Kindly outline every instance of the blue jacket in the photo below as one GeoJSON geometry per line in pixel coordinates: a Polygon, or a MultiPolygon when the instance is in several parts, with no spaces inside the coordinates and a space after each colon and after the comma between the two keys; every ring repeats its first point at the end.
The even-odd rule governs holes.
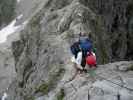
{"type": "Polygon", "coordinates": [[[83,39],[82,36],[79,40],[80,48],[81,48],[83,52],[85,52],[86,55],[87,53],[88,52],[92,51],[92,43],[89,39],[84,37],[83,39]]]}

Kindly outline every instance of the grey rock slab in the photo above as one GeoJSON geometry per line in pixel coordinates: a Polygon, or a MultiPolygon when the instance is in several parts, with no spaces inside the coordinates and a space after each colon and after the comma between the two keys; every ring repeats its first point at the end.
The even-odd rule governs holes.
{"type": "Polygon", "coordinates": [[[112,83],[105,80],[101,81],[97,81],[93,84],[93,88],[94,87],[102,89],[103,93],[106,94],[117,94],[118,91],[120,87],[112,83]]]}
{"type": "Polygon", "coordinates": [[[128,91],[124,89],[120,90],[119,92],[121,100],[133,100],[133,92],[128,91]]]}
{"type": "Polygon", "coordinates": [[[127,87],[133,90],[133,78],[127,78],[123,79],[124,82],[126,87],[127,87]]]}
{"type": "Polygon", "coordinates": [[[37,100],[45,100],[49,99],[45,96],[41,96],[41,97],[34,99],[37,100]]]}

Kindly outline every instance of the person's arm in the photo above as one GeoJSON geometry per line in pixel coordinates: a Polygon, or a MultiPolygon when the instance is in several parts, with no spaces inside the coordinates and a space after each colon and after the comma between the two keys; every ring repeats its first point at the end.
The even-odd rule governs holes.
{"type": "Polygon", "coordinates": [[[80,52],[77,54],[77,58],[75,59],[76,63],[80,65],[82,60],[82,52],[80,52]]]}

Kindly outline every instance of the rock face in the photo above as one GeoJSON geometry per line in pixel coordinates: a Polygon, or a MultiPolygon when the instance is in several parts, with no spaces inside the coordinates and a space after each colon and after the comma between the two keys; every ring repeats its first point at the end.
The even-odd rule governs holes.
{"type": "Polygon", "coordinates": [[[9,86],[14,78],[15,78],[16,74],[15,69],[14,71],[15,67],[14,62],[14,58],[12,54],[11,49],[4,46],[4,48],[1,44],[0,47],[1,48],[0,51],[0,94],[4,92],[9,86]]]}
{"type": "Polygon", "coordinates": [[[132,9],[133,2],[130,0],[122,0],[124,1],[118,0],[89,0],[88,2],[88,6],[98,15],[103,18],[99,18],[99,21],[101,25],[100,29],[98,29],[99,31],[96,30],[97,35],[98,34],[102,34],[103,38],[103,40],[106,44],[105,48],[107,48],[107,55],[109,56],[110,60],[111,58],[116,60],[120,59],[121,60],[126,58],[128,59],[132,59],[132,51],[133,51],[131,47],[132,47],[132,42],[131,42],[133,38],[132,37],[132,26],[133,26],[132,22],[133,14],[132,12],[133,8],[132,9]],[[107,43],[108,41],[108,45],[107,43]],[[103,21],[100,21],[101,20],[103,21]],[[101,28],[102,27],[104,28],[101,28]]]}
{"type": "Polygon", "coordinates": [[[129,67],[132,66],[132,62],[124,62],[102,65],[96,70],[96,74],[101,75],[100,77],[93,72],[89,72],[93,75],[98,77],[92,77],[88,74],[78,75],[74,80],[70,81],[75,72],[73,65],[70,60],[71,56],[70,52],[69,47],[72,43],[78,39],[78,35],[80,31],[90,34],[94,45],[97,49],[96,56],[97,54],[98,63],[107,63],[111,61],[126,59],[132,59],[132,34],[132,1],[128,0],[87,0],[44,0],[44,4],[34,15],[30,20],[26,28],[21,32],[20,36],[20,40],[16,41],[12,43],[12,51],[14,56],[17,75],[16,80],[10,85],[9,90],[9,99],[12,100],[64,100],[82,100],[84,97],[84,100],[120,100],[133,100],[132,85],[133,80],[132,77],[132,72],[128,71],[129,67]]]}
{"type": "MultiPolygon", "coordinates": [[[[94,75],[89,74],[79,75],[72,81],[64,85],[64,89],[66,94],[64,100],[99,100],[132,100],[133,98],[133,93],[132,88],[133,84],[129,89],[129,83],[130,85],[132,84],[132,80],[133,78],[128,78],[131,77],[132,77],[132,72],[128,72],[123,74],[122,72],[118,72],[118,70],[116,68],[117,64],[125,64],[126,66],[125,62],[118,62],[116,63],[104,65],[100,65],[98,69],[94,72],[96,72],[93,78],[90,78],[94,75]],[[127,80],[129,81],[126,81],[127,80]]],[[[126,62],[128,67],[128,65],[130,65],[131,64],[126,62]]]]}
{"type": "Polygon", "coordinates": [[[42,9],[42,7],[47,0],[19,0],[21,1],[17,3],[16,6],[16,14],[19,16],[20,15],[24,16],[20,19],[22,20],[20,20],[15,24],[20,24],[24,22],[26,20],[30,18],[32,17],[30,16],[33,16],[35,12],[37,12],[41,7],[42,9]]]}

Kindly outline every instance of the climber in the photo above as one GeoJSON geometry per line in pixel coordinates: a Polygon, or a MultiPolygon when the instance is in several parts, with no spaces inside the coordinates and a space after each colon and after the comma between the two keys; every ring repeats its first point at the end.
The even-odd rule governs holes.
{"type": "Polygon", "coordinates": [[[96,58],[95,53],[91,52],[93,51],[92,44],[91,39],[90,41],[90,36],[88,37],[86,33],[80,33],[79,36],[79,41],[75,42],[71,47],[71,51],[74,56],[72,58],[72,62],[74,62],[74,67],[78,70],[76,71],[84,72],[82,71],[87,72],[86,67],[85,69],[87,63],[87,66],[91,67],[94,66],[96,67],[96,58]]]}
{"type": "Polygon", "coordinates": [[[80,47],[79,42],[75,42],[71,47],[71,51],[74,56],[71,58],[73,59],[71,59],[74,64],[74,67],[78,70],[76,71],[80,71],[84,68],[81,67],[82,57],[82,52],[80,47]]]}
{"type": "Polygon", "coordinates": [[[95,54],[96,50],[92,45],[92,43],[90,39],[91,39],[91,34],[88,35],[90,36],[85,36],[88,34],[82,33],[79,34],[79,39],[80,47],[82,48],[83,56],[83,60],[82,61],[83,65],[81,65],[85,67],[86,64],[89,68],[96,68],[96,55],[95,54]]]}
{"type": "Polygon", "coordinates": [[[87,53],[91,52],[92,50],[92,43],[90,39],[90,37],[88,37],[86,33],[80,33],[79,36],[79,44],[81,48],[82,52],[82,60],[81,65],[83,68],[84,71],[86,65],[86,61],[87,53]]]}

